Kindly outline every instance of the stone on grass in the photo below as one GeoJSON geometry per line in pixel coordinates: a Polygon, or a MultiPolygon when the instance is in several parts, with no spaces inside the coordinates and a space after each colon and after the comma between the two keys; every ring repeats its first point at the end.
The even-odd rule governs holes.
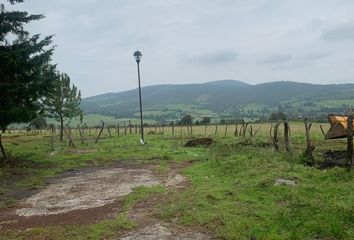
{"type": "Polygon", "coordinates": [[[278,179],[276,180],[274,185],[277,186],[281,185],[290,186],[296,186],[296,183],[292,180],[282,179],[278,179]]]}

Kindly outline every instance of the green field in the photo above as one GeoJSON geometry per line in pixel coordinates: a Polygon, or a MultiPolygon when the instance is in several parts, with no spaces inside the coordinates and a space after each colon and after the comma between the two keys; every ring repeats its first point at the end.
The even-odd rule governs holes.
{"type": "MultiPolygon", "coordinates": [[[[260,129],[256,137],[237,137],[233,135],[236,126],[219,126],[215,135],[216,126],[201,127],[193,127],[193,137],[185,127],[176,127],[172,136],[172,127],[144,129],[155,134],[146,134],[146,146],[139,145],[139,134],[124,134],[121,128],[119,136],[115,130],[111,139],[106,129],[102,138],[97,144],[93,142],[98,133],[93,129],[84,133],[86,141],[81,145],[77,131],[72,130],[77,149],[69,148],[65,143],[60,143],[56,135],[54,145],[54,152],[50,146],[50,137],[48,133],[37,134],[12,132],[3,136],[3,141],[10,156],[10,162],[0,168],[0,194],[1,210],[16,206],[19,200],[14,193],[28,189],[42,189],[48,179],[73,168],[88,166],[92,167],[112,164],[119,160],[140,164],[154,163],[160,171],[166,171],[172,163],[189,161],[194,163],[183,170],[191,185],[181,192],[170,192],[167,196],[165,187],[139,188],[123,199],[125,206],[115,219],[101,221],[97,223],[85,225],[52,226],[32,228],[25,231],[15,230],[0,230],[1,239],[113,239],[120,236],[121,232],[138,227],[128,216],[130,209],[137,204],[146,201],[153,195],[168,198],[163,204],[156,206],[155,217],[161,221],[174,222],[182,226],[205,228],[216,239],[354,239],[354,214],[353,173],[341,168],[321,169],[304,165],[305,141],[303,123],[290,123],[293,155],[286,154],[282,136],[280,140],[280,152],[275,152],[272,147],[264,144],[269,142],[269,123],[252,125],[254,129],[260,129]],[[215,144],[210,147],[184,148],[186,140],[205,136],[211,136],[215,144]],[[287,179],[293,181],[297,186],[277,186],[273,183],[278,179],[287,179]],[[77,153],[80,149],[93,149],[93,151],[77,153]]],[[[314,158],[319,165],[323,160],[323,153],[328,150],[345,150],[346,142],[342,140],[325,141],[317,123],[313,125],[311,135],[315,147],[314,158]]],[[[282,128],[278,134],[283,135],[282,128]]]]}

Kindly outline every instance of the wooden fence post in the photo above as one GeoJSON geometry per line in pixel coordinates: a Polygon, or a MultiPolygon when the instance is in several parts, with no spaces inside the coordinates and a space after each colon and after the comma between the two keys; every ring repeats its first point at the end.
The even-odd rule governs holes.
{"type": "Polygon", "coordinates": [[[112,136],[109,126],[107,124],[107,130],[109,134],[110,138],[112,138],[112,136]]]}
{"type": "Polygon", "coordinates": [[[98,135],[95,141],[96,144],[100,138],[104,128],[104,123],[102,120],[102,126],[98,135]]]}
{"type": "Polygon", "coordinates": [[[80,126],[78,123],[78,128],[81,141],[82,144],[84,144],[83,134],[81,130],[80,126]]]}
{"type": "Polygon", "coordinates": [[[129,134],[132,134],[132,125],[130,121],[130,119],[128,123],[129,123],[129,134]]]}
{"type": "Polygon", "coordinates": [[[288,121],[285,120],[284,123],[284,138],[286,151],[287,153],[291,153],[290,145],[289,134],[289,125],[288,121]]]}
{"type": "Polygon", "coordinates": [[[270,133],[275,151],[279,152],[279,145],[278,132],[278,128],[281,122],[279,122],[277,121],[274,127],[274,130],[273,128],[273,124],[271,124],[270,133]],[[273,131],[273,136],[272,133],[272,129],[273,131]]]}
{"type": "Polygon", "coordinates": [[[249,123],[247,123],[249,122],[245,123],[245,125],[243,129],[243,133],[242,136],[245,137],[247,129],[249,123]]]}
{"type": "Polygon", "coordinates": [[[216,137],[218,129],[218,125],[216,123],[215,128],[215,134],[214,134],[216,137]]]}
{"type": "Polygon", "coordinates": [[[312,165],[314,164],[314,158],[312,152],[313,154],[314,147],[311,142],[310,135],[310,131],[312,124],[308,124],[308,121],[306,117],[304,120],[305,127],[306,137],[307,148],[305,153],[307,158],[308,163],[312,165]]]}
{"type": "Polygon", "coordinates": [[[320,129],[323,135],[324,136],[325,136],[325,132],[321,124],[320,125],[320,129]]]}
{"type": "Polygon", "coordinates": [[[352,171],[351,170],[353,159],[353,116],[354,116],[352,112],[351,112],[348,117],[348,121],[347,126],[348,124],[347,135],[347,162],[346,164],[348,171],[352,171]]]}
{"type": "Polygon", "coordinates": [[[69,140],[69,147],[71,145],[74,149],[76,147],[71,136],[71,132],[69,128],[69,132],[68,129],[64,127],[64,132],[68,138],[69,140]]]}

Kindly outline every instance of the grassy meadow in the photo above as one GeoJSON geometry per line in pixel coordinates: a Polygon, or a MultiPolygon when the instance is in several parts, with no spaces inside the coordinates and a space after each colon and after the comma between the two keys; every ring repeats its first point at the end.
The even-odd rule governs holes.
{"type": "MultiPolygon", "coordinates": [[[[271,146],[269,134],[270,124],[252,124],[253,130],[259,129],[258,134],[252,138],[248,134],[244,137],[234,137],[235,126],[207,126],[193,127],[193,135],[184,127],[176,126],[172,136],[172,127],[149,127],[145,129],[146,145],[139,145],[139,136],[132,128],[132,134],[125,133],[124,129],[110,129],[111,137],[106,128],[98,143],[93,142],[98,133],[98,129],[84,130],[85,143],[81,143],[77,130],[72,130],[76,148],[68,147],[66,142],[60,142],[56,134],[52,150],[49,132],[36,133],[13,132],[3,135],[3,142],[10,158],[9,162],[0,168],[0,209],[14,207],[22,195],[17,192],[44,188],[48,179],[68,170],[86,166],[95,166],[110,165],[117,161],[134,161],[140,163],[155,163],[158,171],[165,171],[174,162],[193,161],[192,165],[183,170],[191,185],[182,192],[169,192],[166,201],[156,209],[156,217],[165,221],[177,221],[180,225],[204,227],[217,239],[354,239],[354,195],[353,190],[354,174],[342,168],[321,169],[304,165],[305,136],[303,123],[290,123],[293,154],[286,154],[282,136],[283,128],[279,128],[280,144],[280,152],[275,152],[271,146]],[[183,145],[191,138],[210,136],[214,142],[212,146],[187,148],[183,145]],[[295,182],[295,186],[277,186],[273,183],[278,179],[286,179],[295,182]]],[[[88,225],[66,226],[54,226],[43,228],[35,228],[24,231],[13,230],[5,231],[0,230],[0,239],[109,239],[126,229],[134,229],[135,223],[127,217],[127,212],[137,203],[143,201],[153,195],[166,195],[166,189],[160,186],[151,188],[138,188],[131,194],[124,198],[124,208],[115,219],[88,225]]],[[[318,124],[313,124],[311,131],[311,137],[315,146],[314,156],[317,163],[323,162],[323,152],[330,150],[345,150],[346,144],[345,140],[324,140],[318,124]]],[[[328,129],[327,123],[323,128],[328,129]]]]}

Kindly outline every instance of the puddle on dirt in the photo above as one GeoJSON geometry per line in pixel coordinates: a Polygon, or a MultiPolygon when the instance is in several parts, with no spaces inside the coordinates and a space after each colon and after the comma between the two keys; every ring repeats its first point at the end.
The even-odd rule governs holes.
{"type": "Polygon", "coordinates": [[[20,216],[34,216],[56,214],[85,209],[100,207],[113,202],[119,197],[126,195],[132,192],[133,188],[140,186],[151,186],[160,184],[159,179],[150,170],[140,169],[130,169],[116,168],[112,169],[99,170],[87,173],[77,173],[73,176],[61,179],[47,187],[38,193],[22,202],[25,207],[17,210],[16,214],[20,216]]]}

